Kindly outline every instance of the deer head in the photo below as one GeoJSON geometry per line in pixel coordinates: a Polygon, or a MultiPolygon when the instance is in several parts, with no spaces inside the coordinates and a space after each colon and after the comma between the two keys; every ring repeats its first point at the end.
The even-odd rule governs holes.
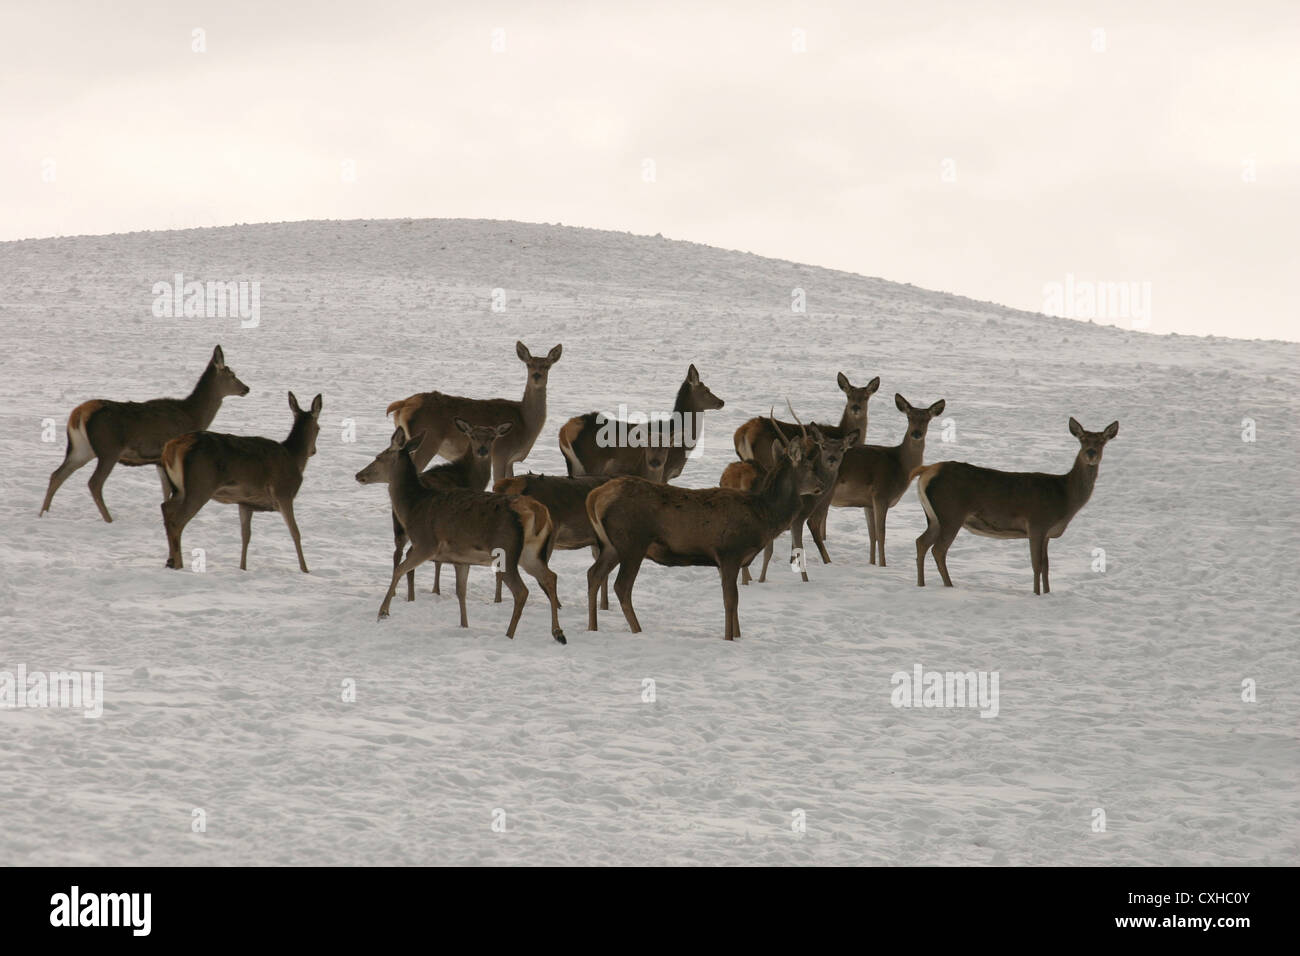
{"type": "Polygon", "coordinates": [[[320,430],[318,420],[322,405],[322,397],[319,393],[313,400],[309,410],[305,412],[301,409],[295,395],[290,391],[288,395],[289,406],[294,414],[295,419],[291,435],[297,433],[302,435],[308,458],[314,456],[316,452],[316,438],[320,430]]]}
{"type": "Polygon", "coordinates": [[[1081,446],[1079,456],[1087,467],[1096,468],[1101,460],[1105,444],[1118,434],[1118,421],[1113,422],[1100,432],[1088,432],[1072,416],[1069,420],[1069,427],[1071,434],[1079,440],[1081,446]]]}
{"type": "Polygon", "coordinates": [[[490,458],[495,441],[509,432],[513,428],[513,423],[507,422],[494,426],[478,426],[472,425],[460,418],[454,418],[454,424],[468,438],[472,455],[477,459],[482,460],[490,458]]]}
{"type": "Polygon", "coordinates": [[[945,400],[939,400],[927,408],[919,409],[915,408],[900,394],[896,393],[895,399],[897,408],[908,417],[908,429],[904,441],[919,442],[924,440],[931,420],[942,413],[946,405],[945,400]]]}
{"type": "Polygon", "coordinates": [[[557,345],[543,358],[534,358],[528,349],[521,341],[517,341],[516,350],[519,358],[528,368],[528,383],[531,388],[545,388],[547,383],[550,368],[560,359],[562,352],[562,345],[557,345]]]}
{"type": "Polygon", "coordinates": [[[880,380],[879,376],[872,379],[866,386],[860,387],[853,386],[845,374],[841,371],[837,376],[837,383],[839,387],[846,395],[846,419],[862,431],[865,426],[868,414],[868,400],[878,389],[880,385],[880,380]]]}
{"type": "Polygon", "coordinates": [[[724,407],[725,402],[719,398],[701,381],[698,371],[692,363],[688,369],[684,384],[689,393],[689,408],[698,411],[718,410],[724,407]]]}
{"type": "Polygon", "coordinates": [[[245,396],[250,391],[249,387],[239,380],[234,371],[225,364],[224,355],[221,345],[216,345],[209,364],[216,374],[216,386],[218,394],[223,397],[228,396],[245,396]]]}

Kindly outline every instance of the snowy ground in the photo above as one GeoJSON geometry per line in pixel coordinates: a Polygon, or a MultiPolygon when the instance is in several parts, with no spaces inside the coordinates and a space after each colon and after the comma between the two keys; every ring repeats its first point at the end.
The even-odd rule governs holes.
{"type": "Polygon", "coordinates": [[[516,223],[393,221],[291,224],[0,244],[0,321],[7,334],[0,378],[0,562],[0,669],[103,671],[106,701],[100,720],[59,709],[0,710],[0,859],[9,864],[594,863],[1294,864],[1300,860],[1297,448],[1298,345],[1154,336],[1028,314],[878,280],[661,239],[516,223]],[[871,404],[870,441],[897,441],[896,390],[918,405],[945,398],[956,441],[931,428],[927,459],[959,458],[1008,469],[1066,471],[1078,446],[1066,429],[1071,414],[1092,430],[1119,419],[1092,501],[1051,549],[1053,594],[1034,598],[1027,544],[960,536],[949,557],[956,589],[916,588],[913,541],[925,524],[913,490],[889,517],[888,568],[868,567],[862,513],[832,511],[829,568],[813,558],[807,585],[779,564],[768,584],[741,589],[742,641],[726,644],[716,572],[644,566],[634,594],[645,633],[633,637],[616,609],[585,631],[585,551],[556,555],[568,647],[550,641],[544,598],[535,583],[515,641],[504,638],[510,605],[491,606],[489,572],[472,572],[469,631],[457,629],[454,596],[431,596],[432,568],[417,573],[418,599],[376,624],[392,551],[385,494],[351,478],[388,439],[387,402],[431,387],[481,397],[522,393],[517,337],[538,353],[564,343],[549,383],[550,417],[527,466],[562,473],[555,433],[569,415],[618,403],[665,412],[690,361],[728,406],[706,418],[703,458],[687,464],[683,484],[712,485],[729,460],[734,427],[789,395],[802,416],[834,420],[843,406],[834,373],[883,382],[871,404]],[[282,437],[291,421],[284,393],[324,394],[323,430],[296,507],[311,575],[301,575],[279,516],[256,517],[248,573],[239,572],[237,509],[210,503],[188,528],[184,546],[207,550],[205,573],[167,571],[154,470],[117,468],[104,491],[116,523],[100,522],[79,471],[38,521],[47,476],[63,457],[62,422],[80,400],[185,394],[217,342],[252,394],[227,400],[215,429],[282,437]],[[180,271],[190,278],[261,280],[261,326],[242,330],[235,319],[154,319],[151,286],[180,271]],[[999,673],[1000,711],[893,708],[890,676],[914,667],[999,673]],[[793,288],[807,290],[807,315],[790,313],[793,288]],[[506,289],[506,312],[490,311],[492,289],[506,289]],[[41,442],[44,418],[58,420],[56,441],[41,442]],[[1257,441],[1242,442],[1244,417],[1257,421],[1257,441]],[[1244,679],[1257,682],[1257,702],[1242,702],[1244,679]],[[205,811],[206,833],[191,832],[193,810],[205,811]],[[355,420],[357,442],[343,442],[343,419],[355,420]],[[357,701],[342,702],[344,680],[356,681],[357,701]]]}

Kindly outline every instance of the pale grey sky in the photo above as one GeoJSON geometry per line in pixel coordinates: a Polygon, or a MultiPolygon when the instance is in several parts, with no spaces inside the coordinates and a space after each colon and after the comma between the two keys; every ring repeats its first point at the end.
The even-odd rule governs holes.
{"type": "Polygon", "coordinates": [[[1150,283],[1150,323],[1122,315],[1110,320],[1162,332],[1300,339],[1300,2],[893,3],[505,2],[82,2],[0,3],[0,239],[317,218],[456,217],[518,219],[653,233],[907,282],[1039,311],[1050,283],[1150,283]],[[206,53],[192,51],[194,28],[205,30],[206,53]]]}

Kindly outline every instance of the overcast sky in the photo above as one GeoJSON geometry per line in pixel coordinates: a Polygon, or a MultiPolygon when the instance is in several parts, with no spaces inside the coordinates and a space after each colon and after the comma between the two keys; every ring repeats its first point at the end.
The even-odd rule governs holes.
{"type": "Polygon", "coordinates": [[[933,3],[475,2],[188,2],[181,0],[118,3],[0,0],[0,239],[319,218],[462,217],[554,222],[662,235],[873,275],[1041,312],[1051,283],[1150,283],[1150,331],[1300,339],[1300,2],[933,3]],[[207,52],[193,52],[195,28],[202,29],[207,52]]]}

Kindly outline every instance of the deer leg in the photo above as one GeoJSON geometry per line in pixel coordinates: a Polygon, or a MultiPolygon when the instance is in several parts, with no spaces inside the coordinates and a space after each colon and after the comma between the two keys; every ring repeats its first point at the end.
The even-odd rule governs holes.
{"type": "Polygon", "coordinates": [[[1043,574],[1043,555],[1045,548],[1045,534],[1037,529],[1031,529],[1029,537],[1031,554],[1031,562],[1034,574],[1034,595],[1040,595],[1040,579],[1043,574]]]}
{"type": "Polygon", "coordinates": [[[737,567],[734,562],[728,561],[718,565],[722,586],[724,603],[725,623],[725,640],[733,640],[739,637],[738,608],[737,567]]]}
{"type": "Polygon", "coordinates": [[[935,543],[939,536],[939,523],[927,515],[927,526],[925,530],[916,540],[917,572],[917,584],[920,588],[925,586],[924,573],[925,558],[927,550],[935,543]]]}
{"type": "Polygon", "coordinates": [[[598,630],[597,621],[597,592],[606,586],[609,573],[619,561],[616,550],[611,546],[592,546],[596,551],[596,559],[587,574],[588,584],[588,605],[589,617],[588,630],[594,631],[598,630]]]}
{"type": "MultiPolygon", "coordinates": [[[[601,581],[600,588],[600,601],[599,606],[601,610],[609,610],[608,595],[608,579],[607,576],[601,581]]],[[[591,549],[594,561],[598,560],[601,552],[600,544],[592,544],[591,549]]]]}
{"type": "Polygon", "coordinates": [[[514,601],[514,606],[511,619],[507,631],[507,637],[513,639],[527,597],[528,591],[518,571],[517,558],[507,555],[506,567],[502,573],[506,585],[511,591],[514,601]]]}
{"type": "Polygon", "coordinates": [[[883,500],[874,501],[872,510],[875,521],[875,531],[873,537],[875,538],[880,567],[886,567],[885,552],[885,530],[888,507],[888,503],[883,500]]]}
{"type": "Polygon", "coordinates": [[[239,508],[241,535],[241,551],[240,570],[246,570],[246,563],[248,547],[251,535],[251,521],[253,514],[253,507],[240,503],[239,508]]]}
{"type": "Polygon", "coordinates": [[[431,593],[436,594],[440,594],[440,575],[442,564],[443,563],[435,560],[435,579],[431,593]]]}
{"type": "Polygon", "coordinates": [[[113,469],[117,462],[117,455],[115,451],[113,454],[106,454],[99,457],[96,467],[88,482],[88,486],[95,502],[104,520],[110,524],[113,520],[104,502],[102,495],[102,487],[108,475],[113,469]]]}
{"type": "Polygon", "coordinates": [[[806,570],[806,558],[803,546],[803,517],[796,515],[791,527],[792,547],[791,558],[792,562],[797,559],[802,582],[808,582],[809,580],[806,570]]]}
{"type": "Polygon", "coordinates": [[[391,600],[395,595],[397,586],[402,576],[433,556],[431,551],[419,551],[413,544],[404,560],[394,568],[390,585],[379,610],[378,619],[382,620],[388,617],[391,600]]]}
{"type": "Polygon", "coordinates": [[[183,497],[175,495],[160,505],[169,547],[169,557],[165,567],[179,569],[183,567],[181,540],[183,529],[209,499],[211,488],[188,487],[183,497]]]}
{"type": "Polygon", "coordinates": [[[156,468],[162,489],[164,501],[171,497],[173,490],[170,480],[167,475],[165,468],[161,465],[157,465],[156,468]]]}
{"type": "Polygon", "coordinates": [[[870,564],[876,564],[876,526],[872,506],[869,504],[864,507],[864,514],[868,529],[869,535],[870,564]]]}
{"type": "Polygon", "coordinates": [[[946,564],[946,556],[949,548],[956,535],[963,525],[962,520],[955,520],[950,528],[941,526],[932,550],[936,565],[942,578],[945,587],[953,587],[946,564]]]}
{"type": "Polygon", "coordinates": [[[820,556],[824,564],[832,563],[824,543],[826,536],[826,520],[830,505],[830,498],[828,494],[808,518],[808,528],[819,551],[820,556]]]}
{"type": "Polygon", "coordinates": [[[759,578],[759,583],[766,583],[766,576],[769,564],[774,552],[774,539],[768,541],[765,547],[764,556],[759,578]]]}
{"type": "Polygon", "coordinates": [[[552,636],[558,643],[567,644],[566,639],[559,622],[558,616],[559,602],[556,576],[547,563],[540,555],[525,550],[520,557],[520,564],[538,581],[550,602],[552,622],[552,636]]]}
{"type": "Polygon", "coordinates": [[[620,564],[619,571],[615,581],[614,589],[624,613],[632,633],[642,632],[640,625],[631,602],[631,597],[635,579],[644,555],[635,556],[623,559],[620,564]]]}
{"type": "Polygon", "coordinates": [[[309,574],[301,546],[300,535],[294,515],[292,498],[283,498],[281,499],[273,499],[289,530],[294,543],[301,571],[309,574]]]}
{"type": "Polygon", "coordinates": [[[95,457],[93,450],[88,446],[83,448],[75,447],[70,437],[65,452],[65,458],[61,465],[51,473],[48,488],[40,511],[42,515],[50,509],[53,496],[68,477],[95,457]]]}
{"type": "Polygon", "coordinates": [[[460,627],[468,629],[466,601],[469,566],[461,563],[455,563],[454,567],[455,573],[455,590],[459,605],[460,619],[460,627]]]}
{"type": "Polygon", "coordinates": [[[747,586],[750,584],[752,579],[749,568],[749,563],[741,567],[741,584],[747,586]]]}
{"type": "Polygon", "coordinates": [[[1041,559],[1043,594],[1050,593],[1049,576],[1049,556],[1048,552],[1050,540],[1045,534],[1042,545],[1042,561],[1041,559]]]}

